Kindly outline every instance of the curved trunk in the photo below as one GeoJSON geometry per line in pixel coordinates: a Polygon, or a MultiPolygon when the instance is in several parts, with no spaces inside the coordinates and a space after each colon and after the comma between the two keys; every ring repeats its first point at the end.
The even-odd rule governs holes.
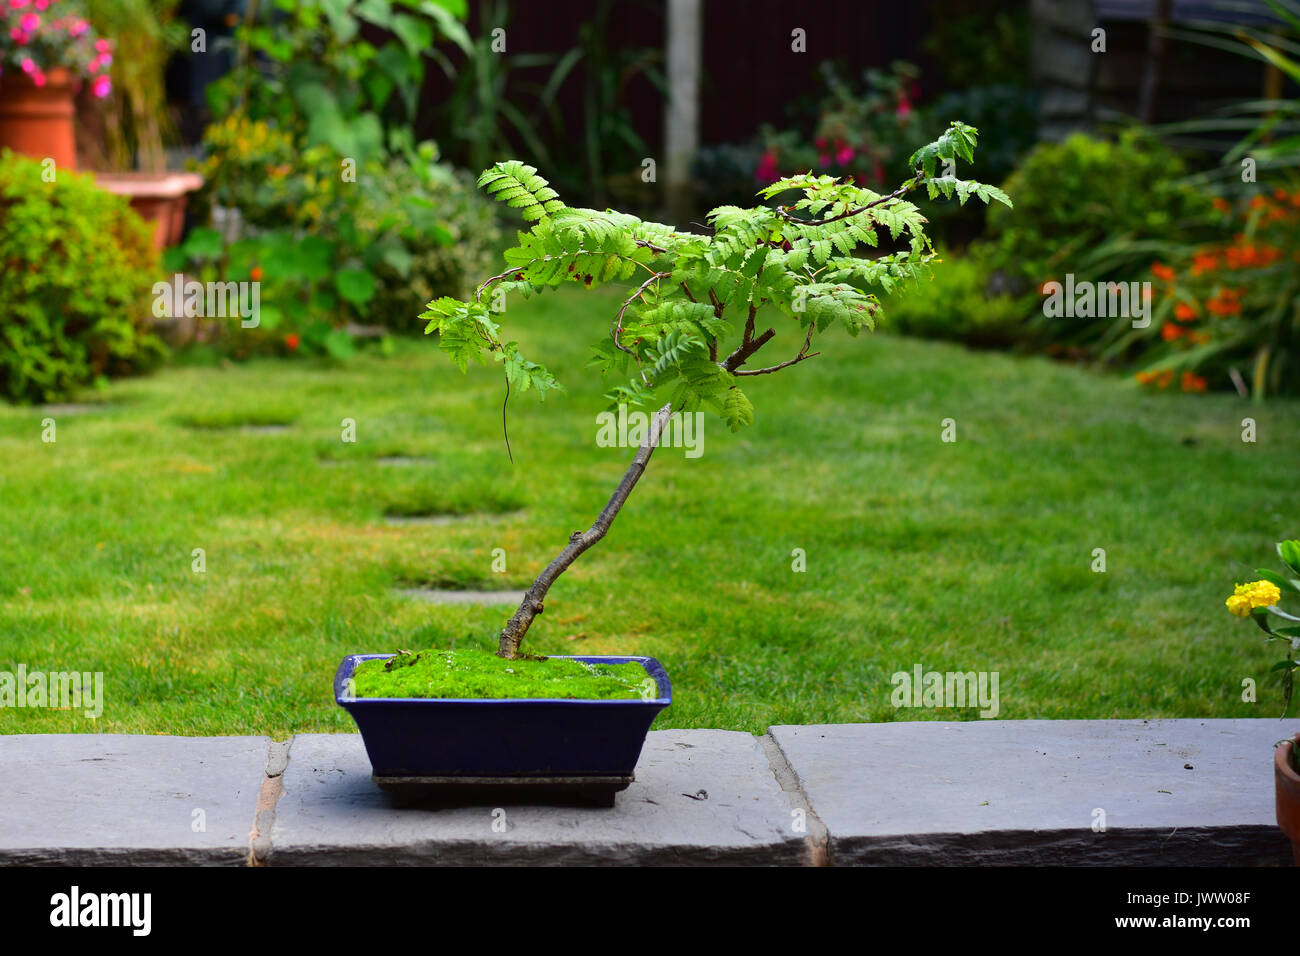
{"type": "Polygon", "coordinates": [[[586,532],[574,531],[566,547],[538,576],[526,593],[520,606],[499,635],[498,656],[508,659],[518,659],[522,641],[535,617],[543,611],[543,602],[550,587],[577,558],[604,537],[644,471],[671,411],[671,403],[667,403],[657,412],[651,422],[646,436],[614,493],[591,527],[586,532]]]}

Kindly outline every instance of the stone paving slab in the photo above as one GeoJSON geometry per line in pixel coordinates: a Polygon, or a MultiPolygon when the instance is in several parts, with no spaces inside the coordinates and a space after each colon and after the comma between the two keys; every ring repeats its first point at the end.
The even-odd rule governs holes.
{"type": "Polygon", "coordinates": [[[798,865],[810,862],[809,844],[793,831],[791,805],[776,780],[758,740],[747,733],[712,730],[670,730],[650,733],[636,771],[636,781],[618,796],[615,808],[480,805],[450,809],[394,809],[389,798],[371,781],[371,768],[359,734],[306,735],[293,738],[271,835],[268,864],[464,865],[469,864],[747,864],[798,865]]]}
{"type": "Polygon", "coordinates": [[[522,590],[510,590],[492,591],[419,588],[406,588],[401,590],[402,595],[410,599],[428,603],[447,604],[469,604],[489,606],[502,605],[518,605],[524,599],[526,592],[522,590]]]}
{"type": "Polygon", "coordinates": [[[66,735],[0,735],[0,864],[133,865],[172,864],[244,865],[248,854],[250,829],[265,771],[269,739],[261,737],[186,737],[91,734],[66,735]],[[195,832],[196,810],[202,811],[202,831],[195,832]]]}
{"type": "Polygon", "coordinates": [[[774,727],[770,730],[814,811],[829,832],[828,854],[831,864],[940,865],[972,864],[1233,865],[1290,865],[1290,846],[1275,824],[1272,748],[1294,725],[1270,719],[914,722],[774,727]],[[1093,831],[1102,818],[1104,812],[1105,831],[1093,831]]]}

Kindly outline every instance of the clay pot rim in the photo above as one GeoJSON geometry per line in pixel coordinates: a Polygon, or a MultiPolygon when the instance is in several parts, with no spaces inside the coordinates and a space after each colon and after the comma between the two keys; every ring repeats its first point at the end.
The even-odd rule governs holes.
{"type": "Polygon", "coordinates": [[[1290,738],[1282,741],[1275,747],[1275,766],[1279,774],[1285,777],[1298,787],[1300,787],[1300,775],[1292,766],[1288,757],[1292,750],[1300,747],[1300,731],[1290,738]]]}
{"type": "Polygon", "coordinates": [[[43,72],[47,79],[46,87],[37,87],[28,74],[24,73],[20,70],[11,68],[0,75],[0,83],[8,81],[12,83],[15,80],[23,81],[33,89],[43,91],[55,87],[74,87],[79,85],[84,77],[79,73],[74,73],[69,67],[59,66],[43,72]]]}

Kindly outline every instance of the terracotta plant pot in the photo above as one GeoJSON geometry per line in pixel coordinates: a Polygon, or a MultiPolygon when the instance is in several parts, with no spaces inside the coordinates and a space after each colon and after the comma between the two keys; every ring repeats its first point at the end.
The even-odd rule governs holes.
{"type": "Polygon", "coordinates": [[[1296,734],[1292,740],[1284,742],[1275,748],[1275,784],[1277,823],[1292,844],[1293,854],[1296,865],[1300,866],[1300,775],[1291,762],[1292,753],[1300,744],[1300,734],[1296,734]]]}
{"type": "Polygon", "coordinates": [[[74,97],[78,81],[66,69],[56,68],[46,73],[46,84],[38,88],[27,75],[15,69],[6,70],[0,77],[0,148],[6,147],[37,160],[52,158],[58,169],[76,170],[76,156],[74,121],[75,114],[74,97]]]}
{"type": "Polygon", "coordinates": [[[154,227],[154,246],[160,250],[179,242],[183,233],[185,208],[189,194],[202,186],[204,178],[194,173],[158,173],[131,172],[95,174],[97,184],[108,191],[127,197],[132,208],[154,227]]]}

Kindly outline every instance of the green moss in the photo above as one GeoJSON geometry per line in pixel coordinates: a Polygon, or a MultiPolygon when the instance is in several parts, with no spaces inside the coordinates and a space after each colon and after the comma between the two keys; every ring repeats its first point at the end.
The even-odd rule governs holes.
{"type": "Polygon", "coordinates": [[[456,650],[431,649],[412,654],[400,654],[395,658],[362,662],[354,672],[356,698],[467,698],[490,699],[530,698],[595,699],[642,699],[642,688],[650,678],[642,664],[594,665],[572,660],[556,658],[505,660],[488,651],[468,649],[456,650]]]}

